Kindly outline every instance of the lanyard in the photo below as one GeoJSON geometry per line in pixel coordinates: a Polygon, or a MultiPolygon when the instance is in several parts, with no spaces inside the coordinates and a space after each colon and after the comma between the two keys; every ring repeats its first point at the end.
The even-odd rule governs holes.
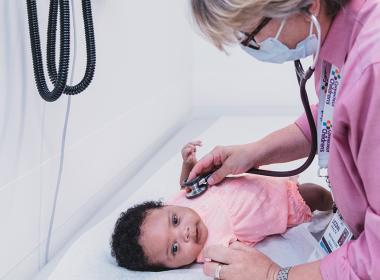
{"type": "MultiPolygon", "coordinates": [[[[320,95],[318,111],[318,125],[317,129],[318,135],[318,163],[319,167],[318,172],[318,176],[325,177],[331,189],[331,187],[328,176],[328,166],[329,154],[331,146],[331,142],[333,126],[333,121],[334,109],[341,85],[342,77],[342,69],[340,69],[334,65],[324,62],[322,66],[322,74],[320,84],[320,95]]],[[[339,211],[338,209],[333,216],[322,237],[318,243],[324,254],[329,254],[339,248],[353,238],[353,235],[339,211]]]]}
{"type": "Polygon", "coordinates": [[[334,109],[338,96],[342,78],[341,69],[324,61],[322,68],[322,74],[320,84],[320,94],[318,110],[318,124],[317,128],[318,136],[318,176],[323,177],[328,177],[327,172],[330,148],[331,148],[331,142],[333,126],[333,119],[334,109]]]}

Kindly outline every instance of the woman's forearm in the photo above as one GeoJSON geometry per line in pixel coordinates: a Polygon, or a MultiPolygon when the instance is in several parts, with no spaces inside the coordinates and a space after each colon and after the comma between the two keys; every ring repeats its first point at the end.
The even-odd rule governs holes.
{"type": "MultiPolygon", "coordinates": [[[[298,265],[293,267],[289,270],[288,276],[288,280],[302,280],[306,279],[311,280],[323,280],[322,276],[320,272],[320,261],[316,261],[310,263],[298,265]]],[[[268,272],[267,279],[270,280],[275,280],[278,278],[278,274],[280,270],[280,268],[276,265],[272,265],[268,272]]]]}
{"type": "Polygon", "coordinates": [[[259,141],[248,144],[252,146],[252,151],[259,154],[253,155],[252,158],[258,158],[258,166],[271,164],[276,163],[282,163],[291,161],[306,157],[309,154],[311,146],[310,144],[302,132],[295,123],[276,131],[268,135],[259,141]]]}
{"type": "Polygon", "coordinates": [[[302,280],[306,279],[311,280],[323,280],[322,276],[320,272],[320,261],[315,261],[315,262],[299,265],[291,268],[289,272],[288,279],[291,280],[302,280]]]}

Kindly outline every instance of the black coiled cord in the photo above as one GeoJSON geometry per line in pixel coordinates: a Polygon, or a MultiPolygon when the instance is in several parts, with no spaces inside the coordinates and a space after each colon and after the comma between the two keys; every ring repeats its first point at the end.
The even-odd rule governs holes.
{"type": "Polygon", "coordinates": [[[40,41],[36,0],[27,0],[27,6],[31,46],[33,61],[34,73],[38,91],[42,98],[48,102],[52,102],[56,100],[64,93],[70,95],[78,94],[87,88],[93,79],[95,68],[96,60],[95,39],[90,0],[82,0],[82,5],[85,29],[87,56],[87,62],[86,71],[84,77],[80,83],[74,86],[67,86],[67,81],[70,53],[70,11],[69,0],[51,0],[49,12],[47,60],[48,62],[48,71],[51,81],[54,85],[54,89],[50,91],[47,85],[44,73],[41,50],[41,45],[40,41]],[[60,57],[59,61],[58,74],[55,63],[55,45],[57,24],[58,12],[58,4],[60,12],[60,57]]]}
{"type": "Polygon", "coordinates": [[[32,54],[33,60],[34,74],[38,91],[42,98],[48,102],[52,102],[56,100],[61,96],[65,89],[67,81],[69,60],[70,58],[70,13],[69,0],[59,0],[60,10],[60,55],[58,76],[53,90],[51,92],[47,85],[44,73],[39,32],[37,9],[36,0],[27,0],[27,7],[32,54]]]}
{"type": "MultiPolygon", "coordinates": [[[[92,80],[94,75],[95,69],[96,60],[95,39],[93,22],[91,4],[90,0],[82,0],[82,8],[83,18],[85,30],[86,48],[87,54],[87,61],[86,70],[83,78],[77,85],[71,86],[66,86],[64,93],[70,95],[74,95],[79,93],[83,91],[88,87],[92,80]]],[[[48,73],[52,83],[55,84],[57,80],[57,71],[55,62],[56,52],[56,38],[58,11],[58,1],[51,1],[49,11],[48,37],[47,44],[47,57],[48,73]]]]}

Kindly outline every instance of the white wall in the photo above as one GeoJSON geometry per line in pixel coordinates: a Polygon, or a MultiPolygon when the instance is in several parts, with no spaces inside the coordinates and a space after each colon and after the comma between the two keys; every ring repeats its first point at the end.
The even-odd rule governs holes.
{"type": "MultiPolygon", "coordinates": [[[[68,239],[133,173],[146,160],[153,149],[157,149],[189,116],[191,107],[191,63],[192,57],[191,34],[184,7],[186,1],[98,0],[93,2],[97,48],[97,65],[94,82],[84,94],[72,98],[63,175],[54,228],[53,253],[57,251],[68,239]],[[111,178],[118,178],[121,184],[110,183],[111,178]]],[[[25,0],[0,0],[0,228],[0,279],[27,279],[38,270],[44,258],[44,247],[58,171],[61,139],[68,96],[64,96],[54,103],[44,103],[37,92],[33,77],[25,0]]],[[[41,37],[45,39],[48,4],[49,0],[39,0],[38,6],[41,37]]],[[[79,35],[83,34],[80,0],[75,1],[79,35]]],[[[85,60],[79,59],[75,74],[76,82],[82,77],[85,60]]],[[[78,58],[84,58],[83,39],[80,39],[78,58]]]]}
{"type": "MultiPolygon", "coordinates": [[[[299,90],[294,69],[293,62],[289,62],[281,65],[261,62],[254,59],[244,52],[237,46],[228,50],[229,55],[219,51],[212,45],[197,33],[194,32],[193,39],[194,50],[193,67],[193,85],[194,91],[193,100],[195,108],[194,116],[202,116],[206,114],[210,114],[217,115],[220,110],[232,114],[297,114],[303,111],[302,105],[299,95],[299,90]]],[[[314,79],[312,78],[307,85],[308,90],[311,101],[316,101],[314,86],[314,79]]],[[[312,59],[307,59],[303,61],[305,70],[310,64],[312,59]]]]}

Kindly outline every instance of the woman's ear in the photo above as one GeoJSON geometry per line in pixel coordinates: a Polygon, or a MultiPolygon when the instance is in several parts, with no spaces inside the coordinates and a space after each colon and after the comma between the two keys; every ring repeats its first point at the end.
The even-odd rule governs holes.
{"type": "MultiPolygon", "coordinates": [[[[323,0],[313,0],[311,4],[306,8],[307,13],[316,16],[318,18],[319,15],[321,11],[321,1],[325,1],[323,0]]],[[[305,16],[306,21],[310,22],[310,20],[311,20],[309,16],[305,16]]]]}

